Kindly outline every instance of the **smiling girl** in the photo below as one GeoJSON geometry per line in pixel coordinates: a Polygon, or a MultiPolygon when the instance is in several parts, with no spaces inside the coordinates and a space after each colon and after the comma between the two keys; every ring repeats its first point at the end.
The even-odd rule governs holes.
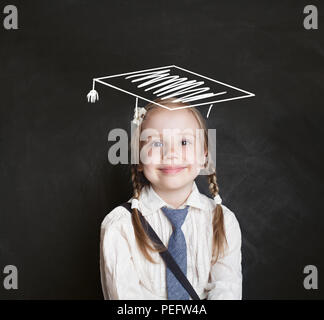
{"type": "Polygon", "coordinates": [[[132,155],[140,154],[138,162],[131,165],[131,175],[134,195],[128,202],[132,204],[131,214],[124,206],[118,206],[107,215],[101,225],[100,258],[101,283],[105,299],[127,299],[150,300],[156,299],[189,300],[190,296],[164,262],[160,255],[161,248],[154,246],[143,226],[139,217],[143,216],[167,248],[193,287],[200,299],[216,300],[225,299],[242,299],[241,234],[239,225],[234,213],[221,203],[216,177],[216,171],[208,151],[208,134],[204,119],[196,108],[181,102],[174,102],[170,99],[156,101],[167,108],[162,108],[152,103],[141,109],[133,121],[137,126],[131,142],[132,155]],[[208,183],[212,198],[200,193],[194,181],[202,170],[208,170],[208,183]],[[195,132],[203,132],[203,140],[195,132]]]}

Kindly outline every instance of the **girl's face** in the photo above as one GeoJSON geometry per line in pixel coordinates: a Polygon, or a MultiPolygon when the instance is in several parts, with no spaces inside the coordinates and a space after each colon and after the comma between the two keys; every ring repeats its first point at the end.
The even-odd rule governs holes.
{"type": "Polygon", "coordinates": [[[152,185],[162,190],[170,190],[179,189],[191,185],[194,179],[196,178],[203,166],[205,158],[204,152],[203,131],[193,113],[187,109],[171,110],[157,108],[149,111],[147,118],[143,121],[141,134],[142,146],[140,153],[140,157],[142,165],[140,167],[143,171],[146,178],[150,181],[152,185]]]}

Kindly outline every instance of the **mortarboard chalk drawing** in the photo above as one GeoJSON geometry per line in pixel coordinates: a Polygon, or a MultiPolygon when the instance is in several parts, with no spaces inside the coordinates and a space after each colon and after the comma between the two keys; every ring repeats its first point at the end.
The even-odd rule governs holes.
{"type": "Polygon", "coordinates": [[[233,86],[210,78],[177,66],[172,65],[168,66],[143,70],[108,76],[101,77],[93,79],[92,89],[87,96],[88,102],[94,103],[99,99],[99,95],[95,88],[96,83],[102,84],[136,97],[136,102],[135,109],[137,110],[138,98],[170,110],[174,110],[205,105],[209,107],[207,114],[208,119],[212,107],[216,103],[255,96],[255,94],[233,86]],[[191,106],[183,106],[176,108],[170,108],[153,101],[158,98],[165,99],[174,98],[174,103],[181,102],[189,102],[191,106]]]}

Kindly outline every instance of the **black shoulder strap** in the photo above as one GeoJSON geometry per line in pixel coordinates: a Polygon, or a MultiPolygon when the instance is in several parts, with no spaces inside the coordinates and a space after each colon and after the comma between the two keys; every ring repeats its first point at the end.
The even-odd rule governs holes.
{"type": "MultiPolygon", "coordinates": [[[[159,253],[161,257],[164,261],[166,265],[171,271],[184,288],[189,294],[193,300],[200,300],[198,295],[174,259],[168,250],[164,245],[156,233],[141,213],[142,212],[138,211],[140,219],[144,229],[147,233],[150,239],[152,240],[153,244],[157,244],[161,249],[161,247],[166,249],[159,253]]],[[[126,208],[131,214],[132,212],[131,207],[131,203],[127,202],[120,205],[126,208]]]]}

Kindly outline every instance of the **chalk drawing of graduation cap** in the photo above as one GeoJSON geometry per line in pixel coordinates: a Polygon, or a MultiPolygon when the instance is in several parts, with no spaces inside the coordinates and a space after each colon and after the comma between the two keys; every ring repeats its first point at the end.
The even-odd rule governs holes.
{"type": "Polygon", "coordinates": [[[213,105],[217,103],[233,100],[246,98],[255,96],[255,94],[247,91],[202,75],[174,65],[161,67],[131,72],[101,77],[93,79],[92,89],[87,96],[88,102],[93,103],[99,99],[99,95],[96,89],[96,84],[101,84],[123,92],[136,98],[135,107],[137,111],[138,98],[170,110],[175,110],[183,108],[202,106],[209,106],[207,119],[213,105]],[[156,98],[165,99],[174,98],[173,103],[180,102],[187,103],[190,105],[171,108],[159,103],[155,102],[156,98]]]}

